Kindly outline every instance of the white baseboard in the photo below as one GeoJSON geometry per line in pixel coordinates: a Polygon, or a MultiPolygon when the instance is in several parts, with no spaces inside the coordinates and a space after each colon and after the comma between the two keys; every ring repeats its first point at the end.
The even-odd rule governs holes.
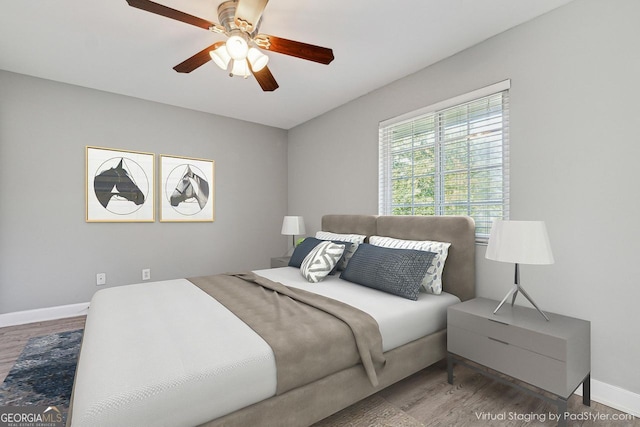
{"type": "MultiPolygon", "coordinates": [[[[59,319],[84,315],[88,314],[89,303],[83,303],[17,312],[12,313],[0,314],[0,327],[11,326],[43,321],[59,319]]],[[[624,389],[591,378],[591,399],[597,402],[640,418],[640,395],[624,389]]],[[[576,391],[577,395],[582,395],[582,385],[576,391]]]]}
{"type": "MultiPolygon", "coordinates": [[[[591,378],[591,399],[594,401],[640,418],[640,395],[624,389],[591,378]]],[[[576,390],[576,394],[582,396],[582,385],[576,390]]]]}
{"type": "Polygon", "coordinates": [[[89,304],[88,302],[82,303],[31,310],[2,314],[0,314],[0,327],[19,325],[30,323],[52,320],[85,315],[88,313],[89,304]]]}

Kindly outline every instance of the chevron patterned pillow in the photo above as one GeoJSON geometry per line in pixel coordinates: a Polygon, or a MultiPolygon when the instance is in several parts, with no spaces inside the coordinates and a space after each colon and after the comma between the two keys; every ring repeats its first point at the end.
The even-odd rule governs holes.
{"type": "Polygon", "coordinates": [[[350,259],[355,252],[359,244],[363,244],[366,237],[365,235],[351,234],[340,234],[322,231],[318,231],[316,234],[316,239],[326,240],[330,240],[335,243],[338,241],[352,243],[346,247],[343,256],[339,261],[337,267],[338,270],[345,270],[350,259]]]}
{"type": "Polygon", "coordinates": [[[345,249],[345,245],[334,243],[330,241],[323,241],[314,248],[304,259],[300,268],[301,273],[306,280],[312,283],[317,283],[321,281],[331,272],[342,255],[345,249]]]}

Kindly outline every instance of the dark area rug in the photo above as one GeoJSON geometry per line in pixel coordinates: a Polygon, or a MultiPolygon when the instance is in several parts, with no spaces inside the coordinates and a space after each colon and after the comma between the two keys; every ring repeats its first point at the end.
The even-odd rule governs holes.
{"type": "Polygon", "coordinates": [[[67,414],[83,331],[83,329],[30,338],[27,344],[0,388],[0,406],[56,406],[62,413],[67,414]]]}

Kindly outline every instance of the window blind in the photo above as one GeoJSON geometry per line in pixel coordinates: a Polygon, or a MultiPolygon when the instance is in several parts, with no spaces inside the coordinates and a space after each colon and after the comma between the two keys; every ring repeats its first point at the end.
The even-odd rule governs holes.
{"type": "Polygon", "coordinates": [[[436,106],[381,123],[379,129],[379,213],[383,215],[468,215],[474,218],[476,225],[476,237],[478,241],[487,241],[493,220],[509,218],[509,164],[508,160],[509,110],[508,82],[504,82],[436,106]],[[485,95],[493,90],[499,91],[485,95]]]}

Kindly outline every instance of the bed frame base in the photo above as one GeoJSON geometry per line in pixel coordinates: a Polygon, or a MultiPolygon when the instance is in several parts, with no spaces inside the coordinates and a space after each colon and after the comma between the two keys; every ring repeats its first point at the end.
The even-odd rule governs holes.
{"type": "Polygon", "coordinates": [[[433,364],[446,357],[446,330],[442,330],[385,353],[387,362],[384,368],[378,375],[380,383],[378,387],[372,386],[361,365],[357,365],[281,395],[273,397],[201,425],[201,427],[241,427],[249,425],[288,427],[308,426],[329,416],[433,364]]]}

